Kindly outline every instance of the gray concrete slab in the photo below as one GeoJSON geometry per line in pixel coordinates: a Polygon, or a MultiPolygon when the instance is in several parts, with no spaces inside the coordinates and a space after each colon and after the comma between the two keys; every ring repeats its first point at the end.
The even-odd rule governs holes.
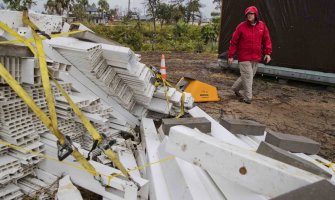
{"type": "Polygon", "coordinates": [[[268,131],[267,135],[266,136],[265,141],[273,145],[285,150],[296,153],[316,154],[319,152],[321,144],[307,137],[294,135],[286,134],[281,133],[272,131],[268,131]]]}
{"type": "Polygon", "coordinates": [[[200,130],[201,132],[206,133],[210,133],[211,131],[211,122],[207,119],[203,117],[199,118],[178,118],[180,119],[172,118],[162,119],[162,127],[165,135],[168,135],[171,127],[179,125],[183,125],[188,127],[191,128],[196,128],[200,130]]]}
{"type": "Polygon", "coordinates": [[[298,199],[305,200],[320,200],[318,199],[327,200],[333,200],[335,197],[335,187],[333,184],[326,180],[322,180],[317,182],[287,193],[271,199],[272,200],[300,200],[298,199]]]}
{"type": "Polygon", "coordinates": [[[264,133],[266,126],[257,122],[249,120],[232,119],[223,117],[225,118],[223,118],[220,119],[220,124],[224,127],[229,131],[234,134],[251,135],[255,136],[259,136],[264,135],[264,133]]]}
{"type": "Polygon", "coordinates": [[[263,155],[274,159],[290,165],[307,171],[320,176],[327,178],[331,178],[332,176],[331,174],[318,167],[318,166],[314,164],[299,157],[277,147],[272,145],[265,142],[261,142],[260,146],[258,147],[257,152],[258,153],[263,155]]]}

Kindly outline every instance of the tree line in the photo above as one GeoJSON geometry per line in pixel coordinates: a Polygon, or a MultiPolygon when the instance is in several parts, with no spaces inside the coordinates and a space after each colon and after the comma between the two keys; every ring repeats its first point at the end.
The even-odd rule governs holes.
{"type": "MultiPolygon", "coordinates": [[[[166,24],[176,23],[181,20],[187,23],[193,22],[192,25],[196,20],[199,22],[203,19],[203,15],[200,10],[206,5],[200,4],[200,0],[172,0],[168,3],[161,0],[144,0],[147,16],[155,23],[159,21],[161,25],[166,24]]],[[[89,5],[90,7],[89,0],[47,0],[44,6],[45,8],[45,13],[49,14],[60,15],[68,15],[70,14],[75,17],[79,20],[83,20],[87,18],[86,10],[89,5]]],[[[35,5],[37,0],[3,0],[9,9],[16,10],[22,10],[25,8],[30,8],[35,5]]],[[[98,0],[98,10],[108,14],[108,16],[112,16],[119,15],[119,10],[115,8],[111,8],[107,0],[98,0]]],[[[140,16],[139,10],[130,10],[125,17],[140,16]]],[[[221,6],[221,0],[212,0],[215,5],[218,10],[221,6]]]]}
{"type": "MultiPolygon", "coordinates": [[[[140,20],[140,14],[137,10],[129,11],[120,22],[114,24],[116,28],[109,26],[103,26],[89,23],[89,16],[86,11],[88,7],[94,4],[89,5],[89,0],[47,0],[45,4],[45,12],[49,14],[60,15],[66,15],[70,14],[75,17],[97,33],[122,44],[128,46],[137,51],[157,50],[168,51],[182,51],[205,52],[217,52],[217,42],[220,26],[220,20],[219,13],[212,13],[212,19],[210,23],[205,25],[199,26],[202,20],[203,16],[200,10],[203,6],[199,0],[174,0],[167,3],[160,0],[145,0],[145,8],[148,21],[144,21],[140,20]]],[[[14,10],[19,10],[33,6],[36,2],[32,0],[3,0],[7,7],[14,10]]],[[[119,12],[116,8],[112,9],[106,0],[99,0],[97,8],[100,12],[104,12],[109,16],[116,16],[119,12]]],[[[221,6],[221,0],[212,0],[219,7],[221,6]]]]}

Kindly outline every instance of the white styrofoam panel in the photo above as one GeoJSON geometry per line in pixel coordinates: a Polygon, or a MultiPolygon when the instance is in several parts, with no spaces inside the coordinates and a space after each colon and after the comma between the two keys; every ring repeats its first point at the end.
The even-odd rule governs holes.
{"type": "MultiPolygon", "coordinates": [[[[178,158],[173,159],[161,164],[164,174],[165,179],[172,199],[191,199],[195,200],[197,199],[201,200],[205,199],[222,200],[226,199],[224,196],[214,183],[210,181],[209,175],[198,174],[199,171],[195,169],[198,168],[201,170],[199,167],[178,158]]],[[[165,159],[171,157],[172,155],[164,151],[169,137],[165,137],[160,146],[158,152],[160,159],[165,159]]]]}
{"type": "Polygon", "coordinates": [[[165,114],[169,114],[172,107],[172,103],[167,103],[167,101],[162,99],[154,98],[151,101],[149,107],[148,105],[148,110],[154,111],[160,113],[165,114]]]}
{"type": "MultiPolygon", "coordinates": [[[[147,162],[152,163],[160,160],[158,153],[158,148],[161,143],[158,137],[156,128],[152,119],[143,118],[141,122],[141,129],[142,147],[146,150],[147,156],[147,162]]],[[[150,166],[146,169],[147,171],[148,178],[150,182],[150,186],[149,195],[150,199],[155,200],[167,200],[172,199],[168,190],[165,180],[163,171],[160,165],[155,166],[150,166]]]]}
{"type": "Polygon", "coordinates": [[[301,187],[318,181],[322,179],[321,177],[261,155],[253,151],[247,150],[234,145],[229,144],[225,142],[219,141],[214,137],[200,133],[184,126],[176,126],[171,128],[168,142],[165,150],[170,153],[176,156],[201,167],[209,172],[216,173],[253,191],[271,198],[301,187]]]}
{"type": "MultiPolygon", "coordinates": [[[[63,21],[62,16],[54,15],[49,15],[37,13],[31,10],[29,10],[29,17],[32,22],[41,30],[46,32],[46,33],[50,34],[54,32],[60,32],[62,29],[62,25],[63,21]]],[[[0,21],[1,21],[6,24],[14,30],[24,26],[24,25],[22,21],[22,12],[18,11],[2,10],[0,10],[0,21]]]]}

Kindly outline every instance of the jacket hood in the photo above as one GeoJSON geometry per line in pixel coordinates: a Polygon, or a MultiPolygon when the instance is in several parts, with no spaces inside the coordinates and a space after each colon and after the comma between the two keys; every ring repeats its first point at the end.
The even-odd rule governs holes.
{"type": "Polygon", "coordinates": [[[245,16],[249,13],[255,13],[255,20],[258,21],[258,14],[259,16],[258,10],[255,6],[252,6],[248,7],[245,11],[245,16]]]}

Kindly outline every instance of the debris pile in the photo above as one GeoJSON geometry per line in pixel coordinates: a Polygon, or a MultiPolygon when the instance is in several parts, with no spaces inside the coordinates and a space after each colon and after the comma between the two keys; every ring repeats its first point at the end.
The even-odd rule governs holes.
{"type": "MultiPolygon", "coordinates": [[[[158,74],[151,68],[140,62],[140,56],[128,48],[114,45],[96,35],[82,24],[77,27],[87,30],[90,34],[80,36],[88,38],[58,37],[43,41],[43,49],[46,56],[51,79],[51,87],[55,105],[59,130],[67,139],[68,145],[90,161],[85,164],[95,170],[85,170],[80,164],[87,161],[85,160],[74,160],[74,152],[64,160],[58,159],[65,148],[38,117],[4,80],[0,78],[0,199],[19,199],[26,195],[43,199],[55,194],[53,188],[60,177],[68,175],[60,181],[57,197],[61,199],[81,198],[79,192],[72,183],[100,195],[106,199],[268,199],[320,180],[324,178],[331,180],[334,172],[321,163],[329,162],[316,155],[308,155],[303,152],[295,152],[294,156],[307,162],[320,161],[308,170],[299,166],[290,152],[285,152],[286,157],[282,157],[280,150],[275,151],[280,159],[256,152],[259,147],[266,139],[263,126],[255,128],[257,134],[250,135],[240,126],[231,131],[226,130],[240,125],[237,121],[225,120],[224,127],[200,109],[193,106],[194,100],[191,94],[180,92],[177,88],[161,83],[160,87],[154,83],[160,80],[158,74]],[[101,142],[90,132],[80,116],[57,87],[57,81],[62,86],[75,105],[102,137],[101,142]],[[181,119],[162,119],[166,117],[177,116],[186,111],[193,117],[181,119]],[[153,119],[147,117],[163,120],[158,130],[153,119]],[[272,180],[282,180],[281,185],[272,180]],[[105,151],[111,149],[112,156],[105,151]],[[290,162],[283,161],[288,157],[290,162]],[[120,166],[120,162],[126,172],[120,166]]],[[[9,48],[5,51],[0,51],[0,61],[11,75],[24,89],[43,112],[50,116],[40,72],[38,59],[29,54],[26,47],[18,44],[13,51],[9,48]]],[[[59,25],[60,17],[47,16],[48,24],[42,15],[31,14],[31,18],[40,29],[48,33],[61,31],[70,28],[69,24],[59,25]]],[[[11,29],[28,38],[32,36],[31,29],[22,24],[22,13],[18,12],[0,11],[0,16],[10,15],[2,23],[9,24],[11,29]]],[[[0,32],[0,37],[6,40],[13,40],[12,36],[5,32],[0,32]]]]}

